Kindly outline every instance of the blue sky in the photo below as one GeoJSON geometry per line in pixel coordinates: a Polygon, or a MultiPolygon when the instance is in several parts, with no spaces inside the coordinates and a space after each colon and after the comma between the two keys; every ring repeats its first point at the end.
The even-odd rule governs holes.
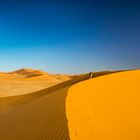
{"type": "Polygon", "coordinates": [[[80,73],[92,71],[124,69],[131,69],[140,68],[140,29],[140,2],[135,0],[131,1],[120,0],[116,1],[106,0],[95,1],[85,0],[67,0],[63,1],[49,0],[44,1],[40,0],[8,1],[0,1],[0,71],[9,71],[24,67],[28,67],[45,70],[51,73],[80,73]]]}

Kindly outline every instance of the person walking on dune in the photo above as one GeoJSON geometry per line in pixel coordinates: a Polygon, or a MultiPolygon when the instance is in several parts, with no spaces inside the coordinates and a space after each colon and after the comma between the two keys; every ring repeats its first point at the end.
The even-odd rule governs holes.
{"type": "Polygon", "coordinates": [[[89,74],[89,79],[93,78],[93,73],[91,71],[89,74]]]}

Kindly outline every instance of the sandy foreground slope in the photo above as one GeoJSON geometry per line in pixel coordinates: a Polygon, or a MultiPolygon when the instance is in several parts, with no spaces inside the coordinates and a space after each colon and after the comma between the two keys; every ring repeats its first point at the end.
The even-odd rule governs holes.
{"type": "Polygon", "coordinates": [[[140,70],[133,70],[135,71],[130,71],[117,73],[99,77],[81,82],[73,86],[69,90],[68,95],[66,99],[66,113],[68,121],[68,125],[70,137],[71,140],[140,140],[140,70]]]}
{"type": "Polygon", "coordinates": [[[37,100],[30,102],[18,107],[12,111],[1,115],[0,118],[0,139],[3,140],[58,140],[65,139],[63,140],[69,139],[68,132],[66,116],[65,111],[65,100],[67,93],[68,88],[63,89],[44,96],[40,98],[37,100]]]}

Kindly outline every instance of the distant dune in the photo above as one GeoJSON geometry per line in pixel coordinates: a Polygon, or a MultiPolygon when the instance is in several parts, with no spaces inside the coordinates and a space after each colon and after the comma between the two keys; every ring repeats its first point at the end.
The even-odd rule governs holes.
{"type": "Polygon", "coordinates": [[[133,70],[135,71],[130,71],[117,73],[99,77],[89,80],[84,81],[73,86],[69,90],[68,95],[66,99],[66,113],[68,121],[69,136],[71,140],[140,140],[140,70],[133,70]]]}
{"type": "Polygon", "coordinates": [[[49,73],[38,70],[31,69],[27,68],[25,68],[11,72],[5,73],[6,72],[1,72],[0,75],[0,97],[11,96],[26,94],[28,93],[37,91],[60,83],[71,79],[71,77],[67,75],[49,74],[49,73]]]}
{"type": "Polygon", "coordinates": [[[26,77],[30,76],[31,75],[38,75],[49,74],[46,72],[44,72],[40,70],[35,70],[28,68],[22,68],[24,69],[20,69],[12,72],[9,72],[9,74],[22,75],[26,77]]]}

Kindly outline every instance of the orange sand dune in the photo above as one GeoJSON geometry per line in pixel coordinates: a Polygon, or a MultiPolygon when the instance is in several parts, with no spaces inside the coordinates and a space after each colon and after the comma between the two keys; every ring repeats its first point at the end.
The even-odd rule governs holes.
{"type": "MultiPolygon", "coordinates": [[[[66,97],[70,86],[78,82],[88,79],[88,75],[87,74],[83,75],[76,76],[72,79],[56,85],[39,91],[28,94],[21,95],[9,97],[1,97],[0,100],[0,140],[20,140],[18,139],[25,140],[65,140],[69,139],[69,133],[67,124],[66,111],[66,97]]],[[[94,77],[95,76],[102,75],[101,74],[95,73],[94,77]]],[[[102,74],[105,75],[104,71],[102,74]]]]}
{"type": "Polygon", "coordinates": [[[140,140],[140,70],[133,70],[135,71],[130,71],[117,73],[99,77],[79,83],[71,87],[68,94],[66,101],[66,113],[68,121],[68,126],[71,140],[140,140]]]}

